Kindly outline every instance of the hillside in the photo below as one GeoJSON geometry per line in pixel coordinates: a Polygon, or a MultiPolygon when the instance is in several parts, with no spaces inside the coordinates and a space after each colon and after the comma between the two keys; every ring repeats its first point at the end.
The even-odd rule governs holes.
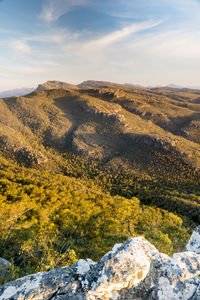
{"type": "Polygon", "coordinates": [[[0,114],[1,130],[0,140],[2,149],[16,154],[39,163],[49,160],[46,147],[52,148],[63,152],[72,151],[76,153],[83,153],[92,158],[105,159],[110,162],[117,158],[121,160],[126,159],[130,164],[135,163],[144,168],[148,162],[147,152],[151,149],[154,153],[171,154],[193,169],[199,170],[200,166],[200,137],[199,133],[200,119],[200,109],[197,94],[185,93],[181,92],[177,93],[160,90],[147,90],[139,88],[131,88],[107,87],[107,88],[75,90],[62,90],[36,91],[26,97],[18,97],[0,100],[1,110],[0,114]],[[137,152],[142,147],[144,151],[137,152]]]}
{"type": "Polygon", "coordinates": [[[194,91],[171,91],[160,89],[146,89],[138,87],[109,85],[100,88],[56,89],[37,90],[26,96],[0,99],[0,199],[1,203],[0,240],[0,258],[13,259],[14,271],[8,279],[3,278],[1,282],[41,270],[45,271],[49,268],[71,264],[80,258],[90,257],[97,260],[116,243],[125,241],[129,237],[143,235],[161,251],[171,255],[176,251],[182,251],[191,231],[200,221],[200,136],[199,132],[200,120],[200,108],[199,95],[194,91]]]}

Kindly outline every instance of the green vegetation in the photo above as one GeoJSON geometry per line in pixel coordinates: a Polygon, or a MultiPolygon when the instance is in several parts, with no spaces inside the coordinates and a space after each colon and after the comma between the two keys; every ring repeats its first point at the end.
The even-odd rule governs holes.
{"type": "MultiPolygon", "coordinates": [[[[126,198],[118,195],[112,196],[105,188],[109,181],[114,181],[111,186],[121,188],[120,178],[110,174],[106,179],[104,188],[98,185],[96,179],[88,179],[94,177],[94,170],[99,177],[103,175],[94,165],[87,169],[84,159],[72,157],[70,161],[77,173],[71,174],[82,179],[30,169],[16,165],[7,165],[7,170],[0,170],[0,256],[5,258],[14,263],[13,271],[8,279],[39,271],[44,271],[54,267],[58,267],[71,264],[80,258],[88,257],[97,260],[117,242],[122,242],[131,236],[143,235],[161,251],[170,254],[183,248],[189,236],[189,231],[183,224],[183,220],[178,216],[168,211],[151,206],[143,205],[137,197],[126,198]]],[[[129,192],[123,189],[123,193],[129,192]]],[[[113,189],[112,194],[116,193],[113,189]]]]}

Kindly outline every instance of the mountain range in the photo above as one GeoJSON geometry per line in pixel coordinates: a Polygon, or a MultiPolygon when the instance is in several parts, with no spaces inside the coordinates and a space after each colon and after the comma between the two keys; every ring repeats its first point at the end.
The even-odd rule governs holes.
{"type": "MultiPolygon", "coordinates": [[[[106,86],[112,86],[131,87],[135,87],[146,88],[144,86],[136,84],[127,83],[123,84],[105,81],[102,81],[88,80],[76,85],[61,81],[54,80],[50,80],[44,83],[40,84],[39,84],[36,90],[60,89],[69,89],[90,88],[98,88],[106,86]]],[[[36,89],[34,88],[17,88],[19,89],[15,89],[3,91],[0,92],[0,97],[2,98],[16,96],[22,96],[30,93],[36,89]]],[[[200,87],[186,87],[178,85],[172,84],[165,86],[150,87],[146,87],[148,89],[158,88],[171,91],[192,91],[190,90],[199,91],[200,87]]]]}
{"type": "Polygon", "coordinates": [[[42,85],[39,85],[37,89],[26,96],[0,99],[0,121],[1,125],[0,134],[1,149],[11,152],[22,157],[38,162],[49,162],[50,158],[46,147],[52,148],[63,153],[70,151],[87,155],[92,158],[106,160],[110,163],[121,162],[131,164],[137,164],[139,168],[145,168],[150,161],[149,151],[164,153],[171,153],[190,167],[198,171],[200,166],[200,91],[187,89],[178,91],[157,88],[151,89],[114,84],[105,82],[87,81],[78,86],[56,81],[50,81],[42,85]]]}

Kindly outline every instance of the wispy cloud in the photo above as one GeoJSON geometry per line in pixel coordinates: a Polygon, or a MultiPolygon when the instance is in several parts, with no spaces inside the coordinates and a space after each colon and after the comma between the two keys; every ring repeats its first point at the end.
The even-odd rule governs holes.
{"type": "Polygon", "coordinates": [[[99,47],[104,47],[114,43],[120,40],[125,38],[134,33],[140,32],[144,30],[147,30],[159,25],[165,21],[163,20],[156,22],[148,22],[138,23],[134,23],[119,30],[115,31],[100,38],[99,39],[88,42],[85,46],[88,48],[99,47]]]}
{"type": "Polygon", "coordinates": [[[15,40],[11,42],[11,48],[16,52],[19,54],[24,55],[30,55],[31,53],[31,48],[26,41],[22,40],[15,40]]]}
{"type": "Polygon", "coordinates": [[[45,21],[50,22],[54,22],[56,21],[62,16],[75,7],[81,6],[86,4],[90,1],[88,0],[45,0],[43,5],[42,10],[40,17],[45,21]]]}

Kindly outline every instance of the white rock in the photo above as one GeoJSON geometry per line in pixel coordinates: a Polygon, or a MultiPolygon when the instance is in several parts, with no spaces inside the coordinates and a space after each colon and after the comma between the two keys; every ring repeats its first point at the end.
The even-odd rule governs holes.
{"type": "Polygon", "coordinates": [[[76,263],[77,270],[77,274],[79,275],[82,275],[86,273],[90,270],[91,265],[94,265],[95,264],[92,260],[88,259],[85,260],[81,259],[76,263]]]}
{"type": "Polygon", "coordinates": [[[89,284],[83,286],[88,290],[88,295],[97,297],[102,298],[104,294],[112,300],[115,294],[116,299],[116,292],[126,288],[131,288],[137,286],[147,275],[149,273],[153,254],[158,253],[158,250],[146,240],[142,237],[138,237],[127,240],[124,244],[114,246],[112,250],[105,255],[97,264],[93,273],[86,274],[85,278],[89,284]],[[94,280],[95,277],[98,280],[94,280]]]}
{"type": "Polygon", "coordinates": [[[195,293],[200,283],[199,277],[200,275],[200,255],[190,252],[176,253],[172,258],[165,255],[161,254],[156,255],[153,263],[153,267],[151,271],[151,277],[153,281],[154,290],[153,295],[155,299],[164,300],[183,300],[192,299],[192,297],[195,293]]]}
{"type": "Polygon", "coordinates": [[[200,226],[196,228],[192,234],[190,239],[186,247],[186,251],[189,251],[194,252],[198,254],[200,254],[200,226]]]}

